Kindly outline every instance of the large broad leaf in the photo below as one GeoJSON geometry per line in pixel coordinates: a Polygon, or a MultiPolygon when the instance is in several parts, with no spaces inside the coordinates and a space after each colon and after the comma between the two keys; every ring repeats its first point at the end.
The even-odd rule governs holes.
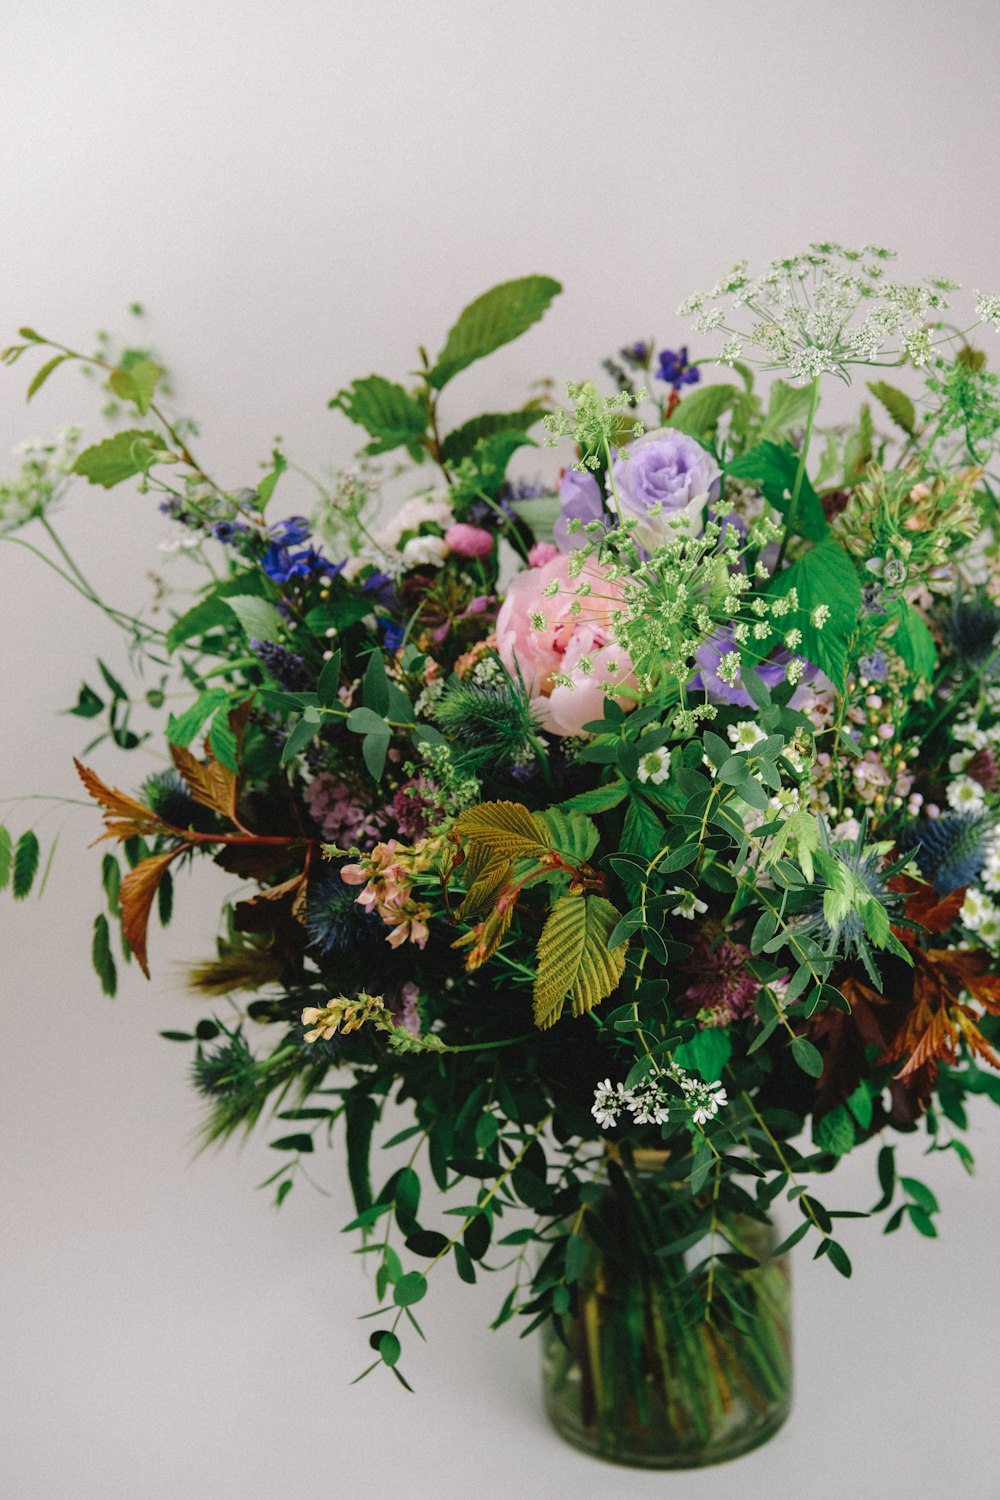
{"type": "Polygon", "coordinates": [[[848,644],[855,631],[861,606],[861,587],[853,562],[834,540],[829,539],[815,547],[771,581],[768,591],[771,596],[786,596],[794,586],[798,594],[799,608],[791,610],[779,622],[783,632],[793,626],[803,633],[799,653],[822,670],[839,690],[843,688],[846,670],[848,644]],[[821,628],[813,624],[813,612],[822,605],[830,612],[821,628]]]}
{"type": "Polygon", "coordinates": [[[589,860],[597,847],[598,831],[591,819],[582,812],[573,808],[551,807],[538,815],[550,831],[553,846],[570,861],[578,863],[589,860]]]}
{"type": "MultiPolygon", "coordinates": [[[[755,485],[787,520],[798,466],[798,453],[789,446],[766,441],[757,445],[746,454],[728,465],[727,471],[731,476],[755,485]]],[[[797,499],[795,531],[810,540],[821,541],[826,537],[828,530],[821,503],[807,475],[803,474],[797,499]]]]}
{"type": "Polygon", "coordinates": [[[339,408],[352,421],[362,426],[371,434],[372,440],[365,450],[371,454],[380,454],[405,445],[411,458],[418,462],[423,458],[422,440],[428,424],[428,412],[402,387],[376,374],[353,382],[350,387],[340,391],[328,404],[332,408],[339,408]]]}
{"type": "Polygon", "coordinates": [[[163,373],[162,368],[144,357],[111,372],[109,383],[114,393],[122,399],[134,403],[141,415],[145,415],[151,405],[157,385],[163,373]]]}
{"type": "Polygon", "coordinates": [[[162,441],[156,432],[130,429],[116,434],[100,443],[84,450],[78,457],[74,465],[74,472],[87,478],[89,482],[108,488],[149,469],[164,452],[162,441]]]}
{"type": "Polygon", "coordinates": [[[224,602],[239,621],[249,640],[273,643],[279,643],[286,628],[283,620],[276,607],[265,599],[249,594],[228,596],[224,602]]]}
{"type": "Polygon", "coordinates": [[[609,951],[608,940],[621,915],[609,901],[592,893],[565,894],[555,903],[547,919],[538,945],[534,991],[534,1017],[536,1026],[544,1030],[553,1025],[561,1016],[567,995],[571,996],[573,1012],[577,1016],[587,1013],[617,987],[625,966],[626,952],[624,945],[609,951]]]}
{"type": "Polygon", "coordinates": [[[226,601],[233,596],[263,595],[269,586],[267,579],[258,571],[247,571],[214,587],[208,595],[175,620],[168,631],[166,644],[169,651],[188,640],[197,638],[218,627],[232,627],[232,613],[226,601]]]}
{"type": "Polygon", "coordinates": [[[682,400],[667,420],[667,426],[697,438],[713,432],[722,415],[735,404],[741,394],[738,388],[730,384],[716,384],[700,387],[682,400]]]}
{"type": "Polygon", "coordinates": [[[781,438],[794,428],[804,427],[811,398],[810,387],[795,387],[777,378],[770,387],[768,408],[761,434],[766,438],[781,438]]]}
{"type": "Polygon", "coordinates": [[[545,414],[539,409],[527,409],[510,413],[488,413],[472,419],[447,434],[442,441],[442,456],[447,464],[454,465],[473,453],[476,446],[482,439],[495,437],[501,434],[523,434],[545,414]]]}
{"type": "Polygon", "coordinates": [[[891,638],[891,644],[909,668],[918,676],[928,680],[933,677],[937,664],[937,649],[933,638],[925,622],[912,606],[902,601],[896,607],[899,623],[891,638]]]}
{"type": "Polygon", "coordinates": [[[187,785],[194,800],[202,805],[232,821],[235,815],[237,780],[235,772],[221,763],[212,754],[206,762],[201,762],[186,749],[176,744],[171,744],[170,751],[175,767],[187,785]]]}
{"type": "Polygon", "coordinates": [[[478,845],[505,859],[540,858],[549,853],[550,843],[548,832],[524,805],[510,802],[490,802],[477,805],[460,814],[453,826],[454,832],[463,844],[478,845]]]}
{"type": "Polygon", "coordinates": [[[540,319],[553,299],[562,290],[560,282],[544,276],[529,276],[498,285],[478,298],[463,310],[448,336],[445,346],[428,378],[430,384],[438,390],[463,369],[519,336],[540,319]]]}

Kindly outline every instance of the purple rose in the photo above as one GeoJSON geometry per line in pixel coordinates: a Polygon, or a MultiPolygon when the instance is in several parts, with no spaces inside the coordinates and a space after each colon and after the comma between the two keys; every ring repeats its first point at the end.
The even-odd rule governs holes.
{"type": "Polygon", "coordinates": [[[560,515],[553,529],[554,539],[561,552],[567,553],[586,544],[589,538],[582,528],[590,521],[606,521],[606,513],[599,485],[593,475],[570,468],[564,472],[559,489],[560,515]],[[579,520],[583,525],[571,534],[568,530],[568,523],[572,520],[579,520]]]}
{"type": "Polygon", "coordinates": [[[667,428],[644,435],[628,446],[629,458],[616,458],[612,465],[612,473],[621,511],[621,520],[638,522],[633,535],[650,550],[663,542],[677,521],[686,520],[692,536],[701,532],[706,504],[718,495],[721,472],[714,458],[687,434],[667,428]]]}

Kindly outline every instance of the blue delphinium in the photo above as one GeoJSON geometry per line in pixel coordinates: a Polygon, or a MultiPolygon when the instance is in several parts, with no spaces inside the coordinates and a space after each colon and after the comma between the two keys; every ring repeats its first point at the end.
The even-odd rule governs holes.
{"type": "Polygon", "coordinates": [[[678,350],[663,349],[660,354],[657,378],[673,387],[674,391],[679,391],[682,385],[693,385],[700,381],[700,370],[695,366],[688,363],[688,346],[683,346],[678,350]]]}

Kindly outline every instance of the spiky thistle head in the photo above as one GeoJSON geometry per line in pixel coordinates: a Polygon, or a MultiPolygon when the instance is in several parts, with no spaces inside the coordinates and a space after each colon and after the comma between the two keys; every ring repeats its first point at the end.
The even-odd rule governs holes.
{"type": "Polygon", "coordinates": [[[860,961],[877,987],[882,988],[873,950],[888,950],[906,959],[906,951],[891,931],[892,917],[902,902],[890,889],[889,880],[905,866],[905,859],[887,865],[886,857],[893,844],[882,842],[868,843],[866,819],[854,839],[832,840],[824,823],[820,823],[822,847],[814,852],[815,868],[823,884],[817,886],[815,900],[800,929],[823,945],[826,951],[860,961]]]}
{"type": "Polygon", "coordinates": [[[325,957],[344,958],[383,945],[386,935],[386,928],[379,918],[358,905],[358,889],[345,883],[337,868],[326,865],[310,881],[305,924],[310,937],[310,946],[325,957]]]}
{"type": "Polygon", "coordinates": [[[184,782],[175,770],[169,768],[153,774],[146,779],[141,790],[141,798],[156,815],[180,829],[193,828],[199,831],[208,831],[216,821],[210,809],[196,803],[184,782]]]}
{"type": "Polygon", "coordinates": [[[993,828],[993,821],[987,813],[948,813],[936,819],[922,819],[911,828],[911,835],[917,846],[915,857],[920,872],[942,897],[963,886],[974,884],[980,875],[986,856],[988,840],[993,828]]]}
{"type": "Polygon", "coordinates": [[[492,768],[508,768],[534,761],[533,743],[538,728],[528,696],[521,684],[509,676],[495,656],[483,658],[464,678],[451,680],[433,707],[434,718],[451,740],[453,756],[462,769],[475,773],[492,768]]]}
{"type": "MultiPolygon", "coordinates": [[[[956,653],[974,669],[981,667],[987,662],[995,649],[1000,628],[1000,610],[980,588],[974,595],[961,601],[955,598],[949,623],[949,634],[956,653]]],[[[1000,666],[995,665],[989,676],[1000,675],[1000,666]]]]}

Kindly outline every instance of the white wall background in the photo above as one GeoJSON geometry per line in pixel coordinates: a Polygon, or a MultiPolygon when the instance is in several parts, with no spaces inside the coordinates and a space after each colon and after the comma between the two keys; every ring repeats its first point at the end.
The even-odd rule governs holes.
{"type": "MultiPolygon", "coordinates": [[[[372,370],[403,376],[419,340],[435,345],[462,304],[496,280],[542,270],[567,287],[541,327],[454,386],[453,416],[517,400],[538,374],[578,378],[627,337],[681,338],[675,305],[743,253],[759,260],[824,236],[897,245],[907,272],[957,275],[971,287],[1000,287],[996,79],[1000,55],[1000,14],[991,0],[736,4],[374,0],[34,3],[6,9],[0,59],[0,340],[26,321],[69,344],[88,345],[96,327],[127,329],[130,299],[151,308],[149,334],[175,371],[180,409],[201,417],[203,461],[229,484],[251,483],[275,433],[307,468],[348,458],[353,432],[324,403],[343,382],[372,370]]],[[[919,1142],[904,1142],[904,1158],[937,1185],[944,1209],[939,1242],[852,1226],[853,1284],[808,1261],[797,1266],[799,1399],[792,1421],[776,1441],[730,1470],[679,1478],[612,1471],[575,1455],[549,1434],[538,1409],[534,1348],[484,1330],[504,1287],[472,1292],[445,1274],[422,1309],[431,1342],[406,1358],[416,1398],[385,1379],[347,1385],[364,1361],[369,1288],[340,1226],[350,1215],[336,1160],[316,1159],[331,1199],[298,1187],[279,1216],[253,1187],[277,1163],[262,1141],[190,1162],[198,1107],[185,1082],[185,1055],[155,1035],[194,1018],[178,970],[214,938],[214,886],[181,891],[175,928],[153,937],[153,985],[131,971],[114,1003],[98,994],[87,957],[97,889],[92,817],[70,819],[44,901],[0,906],[0,1407],[2,1500],[202,1500],[404,1492],[411,1497],[714,1495],[891,1497],[959,1488],[967,1500],[995,1500],[1000,1484],[995,1398],[1000,1315],[993,1287],[1000,1218],[1000,1132],[986,1110],[974,1114],[975,1183],[947,1158],[919,1164],[919,1142]]],[[[87,726],[62,716],[95,653],[124,668],[116,635],[22,552],[0,551],[0,795],[75,792],[68,764],[87,726]]],[[[97,585],[124,605],[144,602],[164,525],[147,500],[82,490],[65,513],[64,530],[97,585]]],[[[0,448],[82,416],[99,432],[92,392],[71,372],[23,408],[24,365],[0,376],[0,448]]],[[[831,1204],[875,1200],[873,1155],[862,1151],[826,1191],[831,1204]]],[[[137,780],[134,765],[100,751],[104,772],[137,780]]],[[[285,480],[288,510],[306,496],[285,480]]]]}

